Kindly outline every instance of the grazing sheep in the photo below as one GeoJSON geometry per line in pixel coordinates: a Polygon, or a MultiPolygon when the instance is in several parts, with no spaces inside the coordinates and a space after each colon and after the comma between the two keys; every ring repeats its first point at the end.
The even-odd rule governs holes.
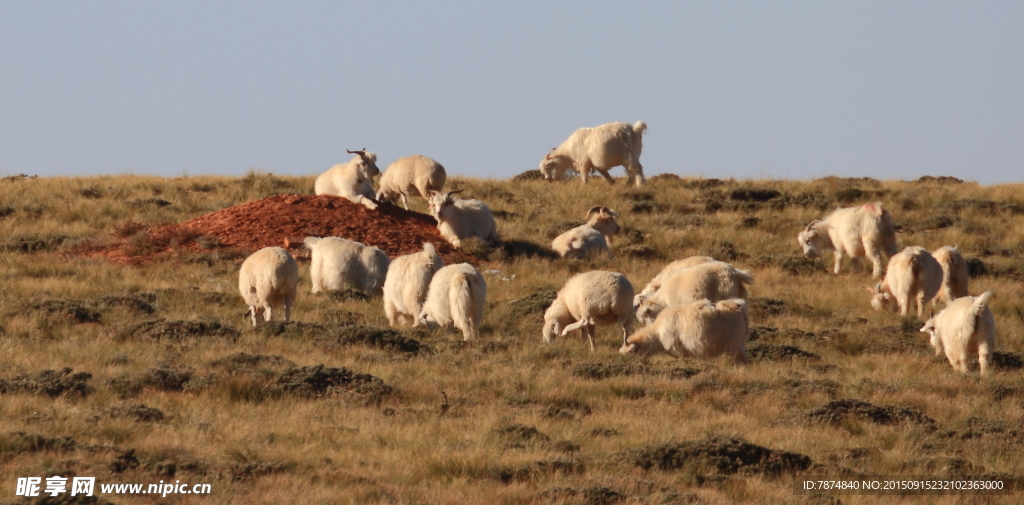
{"type": "Polygon", "coordinates": [[[703,299],[662,311],[654,322],[626,339],[620,350],[621,354],[637,353],[645,359],[656,353],[665,352],[675,357],[713,358],[724,354],[732,356],[737,364],[747,364],[745,348],[749,338],[749,322],[746,300],[736,298],[720,301],[716,303],[703,299]]]}
{"type": "Polygon", "coordinates": [[[444,167],[433,159],[420,155],[414,155],[394,161],[382,174],[379,181],[379,188],[375,198],[379,201],[393,203],[396,199],[400,198],[405,209],[409,210],[407,196],[421,196],[428,199],[429,191],[441,191],[446,181],[446,173],[444,167]]]}
{"type": "Polygon", "coordinates": [[[348,287],[362,291],[372,296],[381,296],[384,283],[390,261],[386,254],[380,249],[338,237],[305,237],[304,244],[312,253],[310,269],[312,284],[312,293],[341,289],[348,287]]]}
{"type": "Polygon", "coordinates": [[[636,318],[647,325],[652,324],[660,312],[667,307],[678,306],[706,298],[713,302],[733,298],[748,299],[747,285],[754,285],[754,279],[750,271],[737,269],[728,263],[717,261],[711,261],[677,271],[668,276],[658,290],[641,299],[636,309],[636,318]]]}
{"type": "Polygon", "coordinates": [[[644,288],[641,292],[634,297],[634,307],[638,307],[643,299],[647,297],[659,289],[666,279],[676,272],[688,268],[701,264],[716,261],[711,256],[694,256],[687,258],[674,261],[663,268],[644,288]]]}
{"type": "Polygon", "coordinates": [[[606,207],[592,207],[585,216],[586,224],[572,229],[556,237],[552,242],[552,247],[562,258],[576,258],[591,257],[601,253],[606,253],[610,259],[614,257],[609,246],[611,236],[617,233],[620,228],[616,220],[618,216],[614,211],[606,207]]]}
{"type": "Polygon", "coordinates": [[[429,191],[429,201],[430,213],[437,221],[438,230],[443,237],[456,248],[461,248],[461,239],[469,237],[479,237],[494,246],[498,241],[497,226],[491,211],[485,203],[479,200],[474,199],[464,200],[452,196],[465,190],[461,189],[456,191],[446,192],[429,191]]]}
{"type": "Polygon", "coordinates": [[[934,298],[942,285],[943,273],[940,265],[927,250],[918,246],[910,246],[890,258],[884,280],[872,287],[865,288],[872,294],[871,305],[877,310],[888,307],[894,310],[898,309],[901,317],[906,317],[912,300],[916,300],[917,316],[922,317],[925,305],[934,298]]]}
{"type": "Polygon", "coordinates": [[[953,300],[968,295],[968,274],[966,262],[956,247],[945,246],[931,253],[942,269],[943,273],[942,286],[936,298],[937,301],[941,301],[947,304],[953,300]]]}
{"type": "Polygon", "coordinates": [[[977,297],[965,296],[950,302],[943,311],[928,320],[920,331],[930,334],[930,342],[938,356],[944,352],[953,369],[966,374],[968,354],[979,354],[980,375],[986,375],[989,368],[994,350],[994,337],[995,323],[993,315],[987,304],[993,293],[988,291],[977,297]]]}
{"type": "Polygon", "coordinates": [[[467,263],[463,263],[444,267],[437,271],[430,282],[427,297],[414,326],[426,325],[430,323],[435,323],[450,330],[453,325],[463,332],[464,340],[476,339],[484,314],[487,286],[483,277],[477,269],[467,263]]]}
{"type": "Polygon", "coordinates": [[[873,277],[880,278],[883,274],[882,252],[891,257],[897,251],[895,231],[891,216],[879,201],[858,207],[838,208],[823,220],[812,221],[797,237],[806,258],[819,258],[825,250],[833,249],[835,254],[834,274],[839,274],[841,262],[844,256],[851,257],[855,269],[859,269],[859,257],[868,256],[873,263],[873,277]]]}
{"type": "Polygon", "coordinates": [[[574,171],[580,174],[583,182],[587,183],[591,171],[597,171],[610,183],[615,184],[608,172],[614,166],[624,166],[627,176],[627,185],[634,184],[639,187],[643,185],[645,180],[639,159],[642,151],[642,137],[648,126],[642,121],[638,121],[633,125],[620,122],[614,122],[595,127],[578,129],[558,147],[551,150],[540,163],[540,170],[546,180],[563,180],[567,171],[574,171]]]}
{"type": "Polygon", "coordinates": [[[383,298],[384,310],[391,327],[395,327],[402,321],[406,319],[411,323],[415,323],[417,317],[420,313],[432,278],[437,271],[444,266],[443,260],[436,252],[432,243],[423,243],[423,251],[398,257],[393,260],[387,270],[387,276],[383,286],[383,298]]]}
{"type": "Polygon", "coordinates": [[[376,209],[377,205],[373,200],[374,196],[372,181],[380,172],[376,164],[377,156],[372,152],[363,150],[355,151],[347,150],[347,153],[356,155],[347,163],[335,165],[331,168],[316,178],[314,187],[316,195],[331,195],[343,197],[353,202],[361,204],[371,209],[376,209]]]}
{"type": "Polygon", "coordinates": [[[632,327],[633,309],[631,302],[633,294],[633,287],[626,277],[618,273],[602,271],[593,271],[579,274],[569,279],[559,292],[556,299],[544,314],[543,340],[549,344],[557,335],[564,336],[577,329],[581,329],[583,338],[589,342],[591,351],[594,351],[594,337],[596,324],[618,324],[622,329],[624,342],[632,327]]]}
{"type": "Polygon", "coordinates": [[[285,322],[290,319],[290,311],[296,297],[298,278],[298,265],[288,251],[280,247],[266,247],[250,255],[242,264],[239,275],[239,290],[249,309],[254,327],[258,326],[258,320],[261,314],[267,322],[271,321],[272,309],[283,306],[285,322]]]}

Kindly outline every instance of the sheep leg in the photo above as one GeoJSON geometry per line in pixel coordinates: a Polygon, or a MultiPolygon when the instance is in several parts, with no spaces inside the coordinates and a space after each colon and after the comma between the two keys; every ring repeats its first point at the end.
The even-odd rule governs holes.
{"type": "Polygon", "coordinates": [[[272,319],[272,306],[269,305],[264,308],[263,312],[264,316],[264,320],[269,323],[272,319]]]}
{"type": "Polygon", "coordinates": [[[580,175],[581,179],[584,184],[588,183],[590,172],[589,166],[584,165],[581,170],[581,168],[575,167],[580,175]]]}
{"type": "Polygon", "coordinates": [[[406,209],[404,210],[409,210],[408,201],[407,197],[404,193],[400,193],[400,197],[404,208],[406,209]]]}
{"type": "Polygon", "coordinates": [[[606,180],[611,184],[615,184],[615,182],[608,172],[608,170],[606,169],[596,168],[595,166],[594,170],[598,171],[604,178],[606,180]]]}
{"type": "Polygon", "coordinates": [[[881,252],[876,249],[872,246],[866,244],[865,249],[866,256],[870,258],[873,264],[872,275],[875,278],[881,278],[883,274],[884,264],[882,260],[881,252]]]}
{"type": "Polygon", "coordinates": [[[584,327],[593,323],[588,323],[589,319],[588,318],[584,318],[580,320],[567,326],[562,330],[561,335],[563,337],[567,336],[571,332],[584,327]]]}
{"type": "Polygon", "coordinates": [[[839,274],[842,261],[843,258],[843,254],[841,250],[837,248],[834,253],[835,260],[834,265],[833,274],[838,275],[839,274]]]}
{"type": "Polygon", "coordinates": [[[853,257],[851,258],[852,268],[853,272],[858,273],[860,272],[860,258],[858,257],[853,257]]]}
{"type": "Polygon", "coordinates": [[[284,321],[290,321],[291,303],[287,301],[284,305],[284,321]]]}
{"type": "Polygon", "coordinates": [[[917,315],[919,319],[923,317],[924,307],[927,302],[925,299],[925,294],[923,291],[919,291],[916,296],[917,315]]]}
{"type": "Polygon", "coordinates": [[[591,353],[595,351],[594,338],[596,328],[593,324],[589,324],[583,328],[583,332],[589,344],[590,349],[591,353]]]}
{"type": "Polygon", "coordinates": [[[987,375],[991,361],[992,350],[991,342],[984,340],[978,344],[979,363],[980,375],[984,376],[987,375]]]}
{"type": "Polygon", "coordinates": [[[258,319],[262,312],[263,311],[255,306],[250,306],[249,310],[254,328],[258,326],[258,319]]]}

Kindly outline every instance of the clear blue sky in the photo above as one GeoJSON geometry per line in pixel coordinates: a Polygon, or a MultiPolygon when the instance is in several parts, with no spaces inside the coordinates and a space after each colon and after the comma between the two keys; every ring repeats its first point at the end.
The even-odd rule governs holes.
{"type": "Polygon", "coordinates": [[[642,119],[649,124],[642,160],[648,175],[664,172],[707,177],[809,178],[830,175],[912,179],[924,175],[951,175],[984,183],[1024,182],[1024,2],[873,1],[741,2],[271,2],[256,0],[241,2],[83,2],[7,1],[0,3],[0,174],[74,175],[131,173],[164,175],[239,174],[255,169],[287,174],[316,174],[348,158],[345,148],[376,150],[382,168],[399,157],[419,153],[438,159],[451,174],[505,178],[536,166],[543,155],[578,127],[642,119]]]}

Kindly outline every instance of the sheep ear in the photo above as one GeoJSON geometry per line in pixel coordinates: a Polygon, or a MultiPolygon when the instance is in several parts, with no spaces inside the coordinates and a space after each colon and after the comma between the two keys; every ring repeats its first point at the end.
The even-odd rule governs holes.
{"type": "Polygon", "coordinates": [[[464,191],[465,191],[466,188],[462,188],[457,190],[451,191],[447,194],[449,195],[452,195],[460,193],[464,191]]]}
{"type": "Polygon", "coordinates": [[[602,208],[602,207],[598,206],[597,206],[590,208],[585,214],[584,219],[589,219],[591,215],[595,213],[599,213],[602,208]]]}
{"type": "Polygon", "coordinates": [[[872,294],[875,294],[876,292],[874,288],[875,287],[864,287],[864,289],[868,292],[872,294]]]}

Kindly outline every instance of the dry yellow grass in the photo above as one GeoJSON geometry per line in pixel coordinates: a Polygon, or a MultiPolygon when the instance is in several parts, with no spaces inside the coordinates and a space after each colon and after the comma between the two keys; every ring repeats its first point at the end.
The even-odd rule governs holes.
{"type": "MultiPolygon", "coordinates": [[[[236,283],[241,256],[214,250],[136,267],[74,257],[69,250],[102,242],[128,219],[148,225],[177,222],[278,192],[310,192],[313,180],[252,173],[243,178],[193,177],[170,179],[131,176],[0,180],[0,382],[0,501],[12,503],[16,476],[93,475],[102,483],[174,481],[213,484],[212,496],[174,496],[174,503],[803,503],[829,503],[793,493],[794,474],[731,474],[693,465],[677,470],[643,469],[631,451],[662,444],[729,437],[811,458],[809,473],[1024,475],[1024,370],[1011,366],[1024,348],[1024,186],[838,179],[729,181],[657,178],[641,191],[596,180],[587,185],[454,178],[449,184],[490,203],[508,248],[476,251],[489,284],[488,310],[480,340],[463,344],[457,334],[406,330],[397,335],[417,339],[432,350],[416,354],[375,346],[330,344],[344,320],[379,329],[388,326],[380,304],[309,295],[308,264],[303,264],[294,320],[322,327],[272,334],[248,328],[236,283]],[[707,253],[755,272],[751,291],[761,356],[749,366],[656,357],[647,369],[619,354],[615,329],[601,327],[595,354],[575,337],[544,346],[540,338],[541,311],[510,302],[558,287],[574,273],[596,268],[623,272],[639,290],[667,261],[707,253]],[[997,347],[1007,364],[985,379],[959,375],[929,348],[918,323],[871,310],[863,287],[872,284],[868,267],[834,276],[798,257],[797,231],[834,207],[882,200],[900,226],[899,245],[958,245],[968,259],[979,259],[988,273],[971,278],[971,294],[993,289],[997,347]],[[375,375],[394,389],[373,401],[349,392],[312,398],[283,393],[273,384],[289,364],[300,366],[322,364],[375,375]],[[618,210],[625,231],[613,244],[616,260],[565,261],[544,252],[555,235],[581,223],[585,211],[595,204],[618,210]],[[879,424],[849,416],[832,425],[807,422],[807,411],[843,397],[919,411],[936,424],[879,424]],[[11,379],[64,367],[90,373],[90,394],[48,396],[10,387],[11,379]],[[220,324],[228,332],[178,338],[129,335],[135,324],[156,318],[220,324]],[[75,439],[67,450],[30,448],[17,432],[75,439]],[[252,368],[217,361],[240,352],[282,357],[252,368]],[[162,412],[162,421],[141,421],[122,412],[142,404],[162,412]],[[817,359],[773,358],[785,345],[815,354],[817,359]],[[152,314],[133,302],[103,301],[111,293],[150,303],[152,314]],[[780,192],[763,203],[748,199],[771,194],[743,192],[742,187],[780,192]],[[168,386],[171,372],[186,373],[190,380],[168,386]],[[599,378],[608,369],[633,372],[599,378]],[[157,368],[165,375],[143,382],[157,368]]],[[[842,503],[961,503],[958,497],[842,496],[842,503]]],[[[992,497],[992,503],[1015,503],[1020,496],[992,497]]],[[[104,496],[116,504],[136,498],[104,496]]]]}

